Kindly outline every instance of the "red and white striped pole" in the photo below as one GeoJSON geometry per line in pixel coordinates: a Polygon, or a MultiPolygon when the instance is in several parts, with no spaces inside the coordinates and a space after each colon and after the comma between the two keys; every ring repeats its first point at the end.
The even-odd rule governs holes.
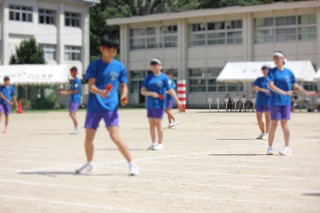
{"type": "MultiPolygon", "coordinates": [[[[187,97],[186,90],[187,92],[186,85],[186,80],[178,80],[177,83],[177,94],[178,98],[182,105],[184,109],[186,109],[186,103],[187,97]]],[[[185,112],[185,110],[183,111],[185,112]]]]}

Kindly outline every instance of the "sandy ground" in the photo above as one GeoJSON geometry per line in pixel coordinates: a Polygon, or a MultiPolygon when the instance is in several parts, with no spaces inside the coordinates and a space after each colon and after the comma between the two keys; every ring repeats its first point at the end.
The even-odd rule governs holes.
{"type": "MultiPolygon", "coordinates": [[[[0,134],[0,213],[40,213],[125,212],[168,212],[172,213],[203,212],[320,212],[320,113],[294,113],[290,122],[293,157],[266,156],[267,142],[254,140],[258,133],[254,113],[208,113],[202,110],[190,110],[186,113],[175,113],[182,123],[175,128],[165,130],[165,151],[146,151],[149,141],[148,128],[144,110],[120,110],[121,132],[124,139],[128,142],[137,163],[141,169],[141,176],[129,178],[127,165],[107,135],[104,128],[99,129],[95,142],[96,147],[95,160],[98,171],[94,174],[75,175],[73,172],[85,162],[83,147],[84,130],[78,135],[70,135],[71,123],[66,112],[12,114],[11,126],[8,134],[0,134]]],[[[278,129],[274,149],[278,152],[283,146],[282,132],[278,129]]],[[[79,119],[83,124],[85,111],[79,112],[79,119]]]]}

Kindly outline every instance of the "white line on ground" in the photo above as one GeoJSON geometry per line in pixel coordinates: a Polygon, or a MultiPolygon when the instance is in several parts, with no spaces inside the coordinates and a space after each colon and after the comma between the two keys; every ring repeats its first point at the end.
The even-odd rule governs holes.
{"type": "Polygon", "coordinates": [[[32,202],[45,203],[52,205],[60,205],[74,207],[88,208],[95,209],[109,210],[123,212],[127,212],[146,213],[150,213],[150,211],[133,209],[127,208],[123,208],[115,207],[104,205],[98,205],[82,203],[69,202],[54,200],[47,200],[43,199],[35,198],[31,196],[26,196],[22,197],[20,196],[0,195],[0,198],[12,200],[20,200],[32,202]]]}
{"type": "MultiPolygon", "coordinates": [[[[166,162],[160,161],[162,162],[157,162],[157,164],[163,164],[168,165],[168,164],[172,165],[176,165],[191,166],[198,166],[210,168],[244,168],[261,169],[274,170],[278,170],[285,171],[283,170],[290,171],[302,171],[305,169],[300,167],[296,168],[292,168],[273,166],[266,167],[264,166],[253,166],[235,165],[216,164],[214,164],[206,165],[202,163],[186,163],[170,162],[166,162]]],[[[154,162],[145,162],[143,163],[150,164],[154,164],[154,162]]],[[[308,170],[309,172],[309,168],[304,170],[308,170]]]]}
{"type": "MultiPolygon", "coordinates": [[[[142,191],[118,190],[107,190],[99,188],[95,188],[91,187],[90,188],[65,185],[55,184],[51,184],[35,182],[26,181],[12,180],[6,180],[0,179],[1,182],[19,184],[38,186],[44,187],[56,187],[72,189],[85,190],[97,191],[104,192],[121,192],[126,193],[131,192],[134,194],[151,195],[156,196],[175,197],[185,199],[192,199],[205,200],[218,201],[222,202],[227,201],[244,203],[257,204],[262,204],[282,206],[288,206],[286,205],[295,206],[301,208],[319,208],[320,205],[316,204],[300,204],[289,202],[268,202],[256,200],[231,199],[227,198],[216,198],[208,196],[201,196],[185,195],[169,193],[163,193],[149,192],[151,191],[146,192],[142,191]]],[[[88,207],[87,204],[80,204],[84,207],[88,207]]],[[[70,204],[69,202],[59,201],[55,202],[61,202],[70,204]]],[[[142,210],[131,211],[134,212],[142,212],[142,210]]],[[[215,185],[218,187],[222,187],[225,185],[215,185]]],[[[38,201],[38,199],[34,200],[29,201],[38,201]]],[[[106,207],[109,209],[114,207],[106,207]]],[[[72,203],[72,205],[76,204],[77,203],[72,203]]],[[[242,188],[246,190],[246,187],[242,188]]],[[[269,189],[268,187],[263,189],[269,189]]],[[[50,204],[53,201],[49,201],[50,204]]],[[[119,210],[118,208],[114,210],[119,210]]],[[[307,192],[310,193],[310,191],[307,192]]],[[[11,197],[13,196],[8,196],[11,197]]],[[[29,197],[31,196],[26,196],[29,197]]]]}

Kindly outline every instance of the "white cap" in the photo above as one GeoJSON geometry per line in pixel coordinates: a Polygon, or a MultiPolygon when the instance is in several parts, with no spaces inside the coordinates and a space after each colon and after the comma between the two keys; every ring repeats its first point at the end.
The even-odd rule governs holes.
{"type": "Polygon", "coordinates": [[[276,53],[275,51],[273,55],[275,58],[275,56],[283,58],[285,58],[284,54],[280,52],[276,51],[276,53]]]}
{"type": "Polygon", "coordinates": [[[158,59],[157,58],[153,58],[150,63],[156,63],[160,65],[161,65],[161,61],[158,59]]]}

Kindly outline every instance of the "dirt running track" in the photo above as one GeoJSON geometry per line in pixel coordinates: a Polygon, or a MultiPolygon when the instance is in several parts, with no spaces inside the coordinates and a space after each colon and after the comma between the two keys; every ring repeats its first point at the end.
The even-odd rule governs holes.
{"type": "MultiPolygon", "coordinates": [[[[186,113],[175,114],[182,123],[174,129],[165,129],[165,150],[157,152],[145,150],[150,143],[147,123],[144,110],[120,110],[121,134],[128,143],[137,163],[141,169],[141,176],[129,178],[127,165],[108,137],[104,128],[99,129],[95,142],[95,160],[98,171],[94,174],[74,175],[73,171],[85,162],[83,147],[84,130],[78,135],[70,135],[71,125],[67,112],[12,114],[10,132],[0,136],[0,213],[45,213],[128,212],[147,213],[226,212],[307,212],[320,212],[320,113],[294,113],[290,123],[293,157],[266,156],[267,142],[254,140],[258,133],[254,113],[207,113],[201,110],[190,110],[186,113]]],[[[278,129],[274,148],[276,152],[283,148],[282,132],[278,129]]],[[[79,119],[83,124],[85,112],[79,112],[79,119]]]]}

